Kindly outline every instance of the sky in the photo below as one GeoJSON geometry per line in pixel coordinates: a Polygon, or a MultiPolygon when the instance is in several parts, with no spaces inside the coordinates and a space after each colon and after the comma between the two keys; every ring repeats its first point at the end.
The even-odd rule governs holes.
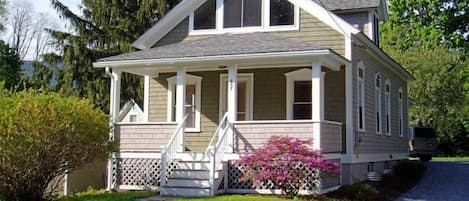
{"type": "MultiPolygon", "coordinates": [[[[53,18],[52,21],[55,21],[61,30],[70,30],[66,28],[66,23],[65,21],[60,19],[56,11],[51,5],[50,0],[7,0],[7,3],[22,2],[29,2],[32,6],[34,11],[38,13],[46,13],[53,18]]],[[[68,7],[75,13],[79,13],[79,6],[81,2],[81,0],[58,0],[68,7]]],[[[6,41],[8,41],[9,37],[9,31],[7,26],[7,30],[3,33],[0,33],[0,39],[2,39],[6,41]]],[[[26,56],[25,60],[28,60],[32,58],[32,53],[31,53],[26,56]]]]}

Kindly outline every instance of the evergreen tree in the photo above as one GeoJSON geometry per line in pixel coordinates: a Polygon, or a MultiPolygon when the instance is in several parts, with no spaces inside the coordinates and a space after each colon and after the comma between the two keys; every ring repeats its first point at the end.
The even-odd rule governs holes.
{"type": "Polygon", "coordinates": [[[16,51],[12,48],[9,47],[5,42],[0,40],[0,83],[3,83],[5,88],[9,89],[13,89],[19,84],[21,75],[21,67],[22,63],[19,56],[16,51]]]}
{"type": "MultiPolygon", "coordinates": [[[[62,51],[62,57],[64,66],[63,71],[58,77],[63,80],[59,85],[59,91],[66,95],[75,95],[90,98],[94,104],[107,111],[109,102],[109,79],[105,77],[104,69],[94,69],[91,63],[101,58],[128,52],[136,51],[130,44],[146,31],[162,17],[166,12],[177,4],[180,0],[103,0],[99,1],[91,0],[82,0],[82,16],[78,15],[72,12],[58,0],[51,0],[52,5],[58,12],[60,16],[68,21],[74,30],[76,34],[66,33],[54,30],[49,30],[54,38],[57,45],[62,51]]],[[[143,86],[142,77],[128,74],[123,74],[121,96],[123,102],[131,98],[135,99],[138,102],[143,102],[143,86]]]]}

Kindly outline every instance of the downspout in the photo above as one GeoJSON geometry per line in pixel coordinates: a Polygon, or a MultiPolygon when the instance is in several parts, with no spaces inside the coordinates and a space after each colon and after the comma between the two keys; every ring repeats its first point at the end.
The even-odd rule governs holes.
{"type": "MultiPolygon", "coordinates": [[[[114,107],[114,83],[115,79],[113,75],[112,74],[110,67],[106,67],[105,69],[105,73],[110,79],[111,80],[110,85],[110,105],[109,110],[110,120],[109,122],[111,130],[109,132],[109,141],[113,142],[114,138],[114,120],[112,112],[114,107]]],[[[114,188],[112,184],[113,180],[113,163],[114,153],[110,153],[108,158],[107,171],[107,190],[110,191],[114,188]]]]}

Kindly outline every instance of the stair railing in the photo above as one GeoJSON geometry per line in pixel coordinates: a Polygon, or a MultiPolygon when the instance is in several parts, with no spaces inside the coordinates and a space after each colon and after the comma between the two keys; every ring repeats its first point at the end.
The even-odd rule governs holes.
{"type": "Polygon", "coordinates": [[[160,186],[165,186],[167,183],[167,175],[169,168],[170,164],[173,162],[176,157],[176,153],[180,152],[181,148],[184,149],[184,145],[183,138],[184,133],[182,129],[184,129],[186,120],[188,116],[187,114],[180,123],[179,121],[175,131],[171,137],[167,145],[162,148],[161,157],[160,168],[161,166],[160,173],[160,186]]]}
{"type": "Polygon", "coordinates": [[[228,114],[225,114],[223,118],[215,132],[210,142],[205,154],[208,155],[210,160],[209,173],[210,195],[215,195],[218,187],[221,181],[219,178],[219,182],[215,183],[215,179],[216,173],[218,166],[222,164],[222,160],[224,156],[225,151],[229,145],[229,141],[227,133],[232,132],[233,128],[232,124],[227,119],[228,114]],[[218,135],[218,140],[215,144],[215,139],[218,135]]]}

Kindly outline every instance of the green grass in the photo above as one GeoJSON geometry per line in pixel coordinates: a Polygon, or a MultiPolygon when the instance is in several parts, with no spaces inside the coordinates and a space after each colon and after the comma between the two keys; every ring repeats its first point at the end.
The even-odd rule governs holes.
{"type": "Polygon", "coordinates": [[[134,201],[135,199],[142,198],[150,197],[156,194],[155,193],[155,192],[150,191],[132,192],[122,192],[110,193],[102,191],[95,191],[91,192],[79,193],[75,195],[62,197],[54,201],[134,201]]]}
{"type": "Polygon", "coordinates": [[[458,162],[469,161],[469,156],[464,156],[466,157],[434,157],[433,156],[432,161],[445,162],[458,162]]]}
{"type": "Polygon", "coordinates": [[[284,201],[288,199],[286,199],[270,196],[249,195],[248,195],[224,195],[220,196],[211,197],[203,198],[181,198],[174,200],[177,201],[236,201],[240,200],[245,201],[284,201]]]}

